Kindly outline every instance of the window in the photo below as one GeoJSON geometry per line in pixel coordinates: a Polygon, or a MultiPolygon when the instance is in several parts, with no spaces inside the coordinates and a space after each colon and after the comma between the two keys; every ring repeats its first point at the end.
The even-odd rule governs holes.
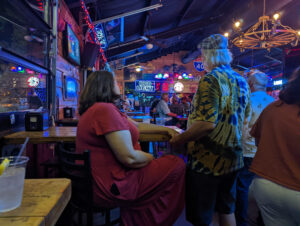
{"type": "Polygon", "coordinates": [[[19,111],[34,110],[41,108],[47,108],[47,102],[46,83],[47,79],[46,75],[13,63],[2,60],[0,60],[0,113],[7,112],[19,111]]]}

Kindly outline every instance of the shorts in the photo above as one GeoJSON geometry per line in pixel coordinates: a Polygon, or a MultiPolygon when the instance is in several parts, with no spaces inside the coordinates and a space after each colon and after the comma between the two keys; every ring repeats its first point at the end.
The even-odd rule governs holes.
{"type": "Polygon", "coordinates": [[[199,173],[187,168],[186,175],[186,219],[194,225],[209,225],[212,220],[214,212],[217,212],[221,214],[232,214],[235,210],[236,189],[237,175],[238,171],[220,176],[216,176],[199,173]]]}

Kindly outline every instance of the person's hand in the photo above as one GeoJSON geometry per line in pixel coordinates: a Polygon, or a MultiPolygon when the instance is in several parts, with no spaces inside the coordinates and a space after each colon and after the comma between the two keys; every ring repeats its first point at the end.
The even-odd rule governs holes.
{"type": "Polygon", "coordinates": [[[172,136],[172,137],[169,142],[170,142],[171,145],[174,146],[178,144],[179,142],[179,133],[176,134],[178,135],[172,136]]]}
{"type": "Polygon", "coordinates": [[[185,144],[182,143],[179,138],[180,138],[180,135],[178,135],[174,137],[169,141],[171,145],[172,151],[172,152],[181,154],[186,155],[186,149],[185,144]]]}
{"type": "Polygon", "coordinates": [[[167,128],[168,135],[171,137],[171,140],[176,136],[180,135],[179,134],[176,130],[169,128],[167,128]]]}

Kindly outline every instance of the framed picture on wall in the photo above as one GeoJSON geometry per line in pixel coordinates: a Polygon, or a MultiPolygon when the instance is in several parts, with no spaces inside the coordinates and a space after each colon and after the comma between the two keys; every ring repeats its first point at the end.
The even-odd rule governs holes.
{"type": "Polygon", "coordinates": [[[72,77],[68,76],[64,76],[63,89],[63,95],[64,99],[68,100],[75,99],[77,97],[78,93],[78,83],[76,79],[72,77]]]}

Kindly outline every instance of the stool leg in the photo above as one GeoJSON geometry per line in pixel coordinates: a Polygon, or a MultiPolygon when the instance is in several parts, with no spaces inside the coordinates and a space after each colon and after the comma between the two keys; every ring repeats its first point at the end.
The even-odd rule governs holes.
{"type": "Polygon", "coordinates": [[[110,210],[105,210],[105,225],[111,225],[110,218],[110,210]]]}

